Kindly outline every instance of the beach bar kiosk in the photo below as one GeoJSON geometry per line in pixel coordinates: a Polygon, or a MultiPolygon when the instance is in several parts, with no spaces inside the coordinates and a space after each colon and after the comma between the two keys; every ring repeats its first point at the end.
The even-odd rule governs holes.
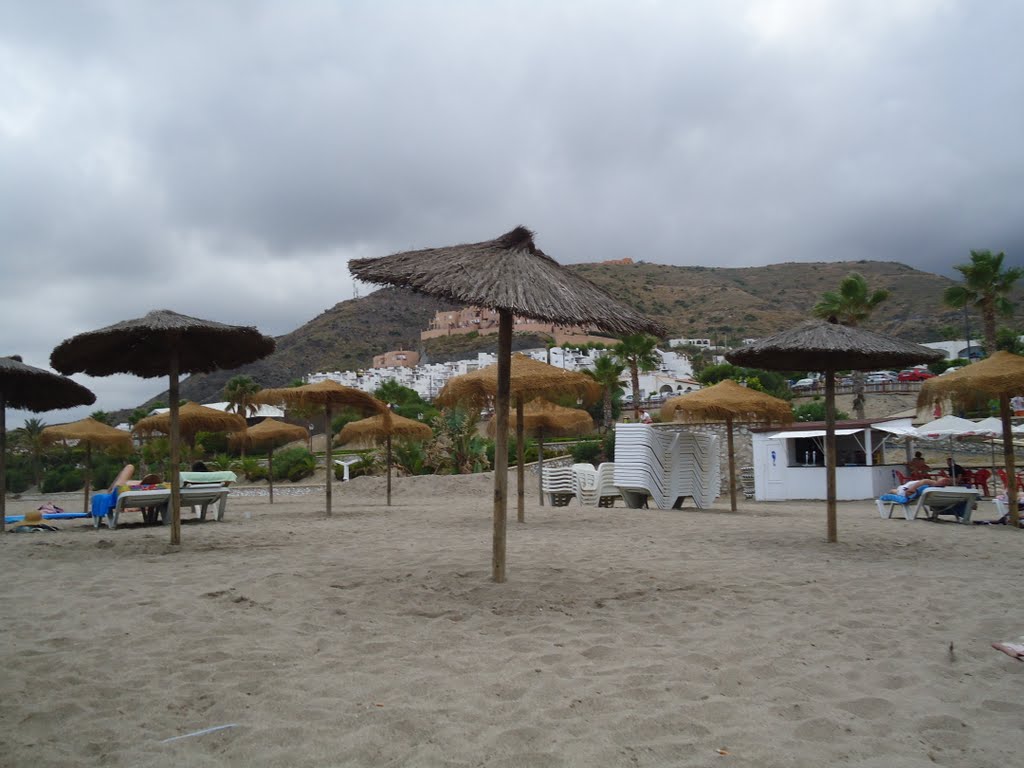
{"type": "MultiPolygon", "coordinates": [[[[826,499],[825,436],[824,422],[794,423],[786,428],[752,429],[752,439],[755,491],[755,499],[761,501],[826,499]]],[[[906,438],[917,435],[909,418],[878,421],[853,420],[836,422],[836,499],[841,500],[857,500],[877,497],[897,485],[895,469],[906,475],[906,438]],[[886,463],[886,452],[895,463],[886,463]]]]}

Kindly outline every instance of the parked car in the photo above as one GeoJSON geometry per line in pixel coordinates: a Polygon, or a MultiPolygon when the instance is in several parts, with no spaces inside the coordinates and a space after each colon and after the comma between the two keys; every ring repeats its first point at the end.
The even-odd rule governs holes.
{"type": "Polygon", "coordinates": [[[950,373],[951,373],[960,369],[960,366],[953,366],[948,368],[939,375],[944,375],[950,373]]]}
{"type": "Polygon", "coordinates": [[[898,375],[898,382],[920,382],[934,377],[936,375],[925,369],[915,368],[901,371],[898,375]]]}
{"type": "Polygon", "coordinates": [[[867,384],[882,384],[893,383],[898,380],[897,374],[891,371],[876,371],[868,374],[867,375],[865,380],[867,384]]]}
{"type": "Polygon", "coordinates": [[[816,388],[818,384],[817,380],[812,378],[804,378],[797,381],[791,386],[791,390],[795,392],[798,391],[807,391],[816,388]]]}

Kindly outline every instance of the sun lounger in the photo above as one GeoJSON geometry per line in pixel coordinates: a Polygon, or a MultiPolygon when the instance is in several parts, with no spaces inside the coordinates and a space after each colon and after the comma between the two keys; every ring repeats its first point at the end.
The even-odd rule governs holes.
{"type": "Polygon", "coordinates": [[[154,522],[156,517],[167,509],[171,496],[171,491],[168,487],[150,490],[133,490],[119,491],[114,505],[106,515],[98,515],[93,517],[94,528],[99,528],[102,521],[106,520],[108,528],[116,530],[121,513],[129,509],[141,508],[145,522],[154,522]]]}
{"type": "MultiPolygon", "coordinates": [[[[199,519],[205,522],[209,508],[213,503],[217,502],[216,521],[223,521],[227,499],[230,490],[225,484],[211,484],[194,485],[180,488],[181,507],[190,506],[194,516],[196,506],[200,507],[199,519]]],[[[169,524],[168,516],[165,515],[164,523],[169,524]]]]}
{"type": "Polygon", "coordinates": [[[921,494],[915,507],[915,517],[924,509],[929,519],[935,520],[940,515],[955,515],[960,523],[968,524],[982,492],[978,489],[959,487],[927,487],[921,494]]]}

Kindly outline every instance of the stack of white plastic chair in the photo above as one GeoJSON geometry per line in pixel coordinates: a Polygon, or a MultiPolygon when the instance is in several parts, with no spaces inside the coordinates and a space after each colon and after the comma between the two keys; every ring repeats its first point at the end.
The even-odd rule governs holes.
{"type": "Polygon", "coordinates": [[[623,497],[614,483],[614,475],[615,465],[609,461],[600,464],[595,471],[591,465],[575,466],[577,489],[577,497],[581,505],[604,507],[613,507],[615,499],[623,497]]]}
{"type": "Polygon", "coordinates": [[[553,467],[544,466],[542,476],[542,490],[547,496],[551,506],[566,506],[576,493],[574,472],[572,467],[562,466],[553,467]]]}
{"type": "Polygon", "coordinates": [[[701,433],[655,429],[646,424],[623,424],[616,427],[614,483],[619,489],[627,506],[634,508],[645,506],[649,497],[658,508],[679,508],[686,497],[691,497],[698,508],[709,507],[720,492],[721,481],[718,437],[701,433]]]}

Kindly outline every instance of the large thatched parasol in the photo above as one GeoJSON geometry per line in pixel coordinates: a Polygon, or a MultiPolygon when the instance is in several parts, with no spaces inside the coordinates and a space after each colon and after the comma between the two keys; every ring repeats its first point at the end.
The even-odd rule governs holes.
{"type": "Polygon", "coordinates": [[[1011,525],[1016,527],[1019,523],[1018,497],[1010,404],[1010,397],[1024,393],[1024,357],[1003,351],[997,351],[989,357],[952,373],[930,379],[924,382],[919,393],[918,406],[930,405],[945,398],[962,401],[980,393],[999,399],[1009,509],[1011,525]]]}
{"type": "MultiPolygon", "coordinates": [[[[567,271],[535,246],[532,233],[524,227],[519,227],[498,238],[483,242],[399,253],[385,257],[349,261],[349,269],[356,278],[368,282],[409,288],[419,292],[464,303],[499,310],[498,385],[496,396],[496,442],[505,446],[508,437],[509,373],[513,319],[514,315],[560,323],[587,325],[623,335],[648,332],[662,337],[667,331],[633,309],[621,304],[595,285],[567,271]]],[[[493,524],[492,577],[498,583],[506,581],[505,560],[507,485],[507,456],[505,451],[497,450],[494,471],[495,483],[493,524]]]]}
{"type": "MultiPolygon", "coordinates": [[[[192,446],[198,431],[240,433],[246,430],[246,420],[240,415],[204,406],[194,402],[187,402],[178,409],[178,434],[192,446]]],[[[170,434],[171,426],[170,411],[141,419],[133,426],[133,431],[143,435],[155,433],[170,434]]]]}
{"type": "Polygon", "coordinates": [[[24,364],[20,356],[0,357],[0,531],[5,530],[6,464],[6,407],[36,412],[94,404],[95,396],[91,391],[71,379],[60,376],[49,371],[24,364]]]}
{"type": "MultiPolygon", "coordinates": [[[[594,379],[582,373],[561,369],[525,355],[518,354],[511,357],[509,379],[510,396],[516,405],[516,413],[521,414],[525,401],[538,396],[553,397],[563,395],[574,397],[588,404],[601,397],[601,386],[594,379]]],[[[467,374],[449,379],[434,401],[444,407],[460,403],[478,407],[492,402],[496,399],[498,382],[498,365],[492,365],[467,374]]],[[[517,520],[525,523],[524,466],[524,445],[523,420],[516,422],[517,448],[517,520]]],[[[491,432],[495,431],[496,421],[490,423],[491,432]]],[[[539,460],[543,461],[542,443],[539,460]]],[[[543,505],[543,492],[539,501],[543,505]]]]}
{"type": "Polygon", "coordinates": [[[387,506],[391,506],[392,468],[392,438],[397,437],[419,441],[429,440],[434,434],[429,426],[421,422],[392,413],[388,416],[379,415],[346,424],[334,440],[339,444],[344,444],[362,439],[370,439],[376,442],[384,438],[386,445],[387,467],[387,506]]]}
{"type": "Polygon", "coordinates": [[[43,442],[49,444],[60,441],[77,441],[79,446],[84,446],[86,450],[85,469],[84,512],[90,512],[89,502],[92,464],[91,455],[93,446],[100,447],[115,448],[127,452],[131,451],[133,445],[130,433],[110,426],[90,417],[73,423],[50,426],[43,429],[41,435],[43,442]]]}
{"type": "MultiPolygon", "coordinates": [[[[583,410],[560,406],[541,397],[537,397],[523,406],[521,400],[517,400],[517,408],[508,415],[511,423],[516,428],[520,446],[522,445],[522,435],[528,434],[536,437],[538,442],[538,487],[541,499],[543,499],[543,469],[544,447],[543,442],[545,436],[558,436],[579,435],[592,431],[594,427],[593,419],[589,413],[583,410]]],[[[489,432],[493,435],[495,425],[493,420],[489,426],[489,432]]],[[[522,465],[522,452],[520,447],[520,468],[522,465]]]]}
{"type": "Polygon", "coordinates": [[[836,510],[835,449],[835,372],[839,370],[868,370],[885,367],[899,367],[937,361],[943,357],[942,353],[923,346],[888,337],[858,328],[822,321],[810,321],[795,328],[782,332],[726,354],[726,359],[733,364],[772,370],[805,370],[822,371],[825,375],[826,435],[826,477],[828,542],[837,542],[836,510]]]}
{"type": "Polygon", "coordinates": [[[252,396],[252,402],[267,404],[302,405],[319,405],[325,408],[326,452],[326,516],[332,515],[332,478],[333,472],[331,422],[333,408],[339,407],[352,407],[364,413],[384,414],[389,418],[390,412],[386,405],[369,394],[360,390],[344,386],[330,380],[317,383],[288,388],[264,389],[252,396]]]}
{"type": "Polygon", "coordinates": [[[183,373],[208,372],[219,369],[231,369],[267,356],[274,350],[275,342],[253,327],[233,326],[182,315],[169,310],[154,310],[142,318],[125,321],[97,330],[80,334],[61,343],[51,354],[51,364],[62,373],[82,372],[95,376],[129,373],[148,378],[167,375],[169,381],[171,492],[171,544],[180,544],[179,434],[178,430],[179,376],[183,373]]]}
{"type": "Polygon", "coordinates": [[[693,422],[724,421],[726,425],[728,446],[730,503],[732,512],[737,510],[737,502],[733,427],[734,421],[763,424],[792,422],[793,414],[790,403],[762,392],[745,387],[728,378],[714,385],[696,392],[669,399],[662,407],[662,420],[669,421],[681,414],[683,420],[693,422]]]}
{"type": "Polygon", "coordinates": [[[272,465],[273,449],[287,443],[308,438],[308,431],[305,427],[281,422],[271,418],[267,418],[242,432],[237,432],[232,435],[232,442],[255,449],[267,448],[268,471],[269,503],[273,504],[273,472],[272,465]]]}

